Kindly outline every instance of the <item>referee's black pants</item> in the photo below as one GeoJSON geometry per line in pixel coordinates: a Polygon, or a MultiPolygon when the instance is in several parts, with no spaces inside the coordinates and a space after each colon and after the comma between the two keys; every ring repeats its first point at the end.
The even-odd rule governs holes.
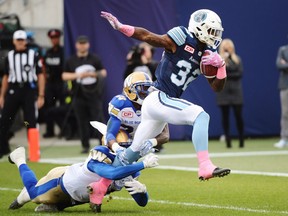
{"type": "MultiPolygon", "coordinates": [[[[8,140],[8,133],[13,123],[17,111],[21,108],[23,109],[24,117],[24,122],[27,129],[32,128],[36,128],[37,116],[38,110],[36,107],[37,92],[35,88],[31,88],[29,84],[22,85],[16,84],[10,84],[9,82],[9,86],[5,97],[4,106],[1,113],[0,124],[0,159],[4,155],[10,153],[10,149],[8,140]]],[[[18,145],[23,145],[23,143],[19,143],[18,145]]]]}

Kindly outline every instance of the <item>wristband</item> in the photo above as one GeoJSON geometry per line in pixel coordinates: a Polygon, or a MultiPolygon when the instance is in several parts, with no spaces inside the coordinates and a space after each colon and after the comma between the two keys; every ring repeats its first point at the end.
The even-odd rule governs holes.
{"type": "Polygon", "coordinates": [[[122,25],[118,30],[122,33],[129,37],[130,37],[134,34],[135,30],[135,27],[128,25],[122,25]]]}
{"type": "Polygon", "coordinates": [[[222,67],[218,68],[218,69],[216,77],[218,79],[223,79],[227,77],[226,71],[226,67],[225,63],[222,67]]]}
{"type": "Polygon", "coordinates": [[[113,143],[111,148],[114,153],[116,153],[119,148],[121,148],[121,146],[116,142],[114,143],[113,143]]]}
{"type": "Polygon", "coordinates": [[[38,95],[38,97],[40,97],[44,98],[44,95],[38,95]]]}

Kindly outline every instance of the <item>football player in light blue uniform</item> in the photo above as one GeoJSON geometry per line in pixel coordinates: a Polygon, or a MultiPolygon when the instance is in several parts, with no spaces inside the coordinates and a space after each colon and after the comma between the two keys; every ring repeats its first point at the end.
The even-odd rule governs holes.
{"type": "MultiPolygon", "coordinates": [[[[67,207],[69,207],[89,202],[93,211],[100,212],[101,210],[101,203],[98,203],[97,197],[93,196],[93,192],[89,195],[87,188],[91,189],[90,185],[96,182],[101,181],[102,177],[111,180],[106,182],[110,184],[112,180],[122,179],[135,173],[145,168],[154,167],[158,165],[158,158],[156,155],[150,154],[145,157],[142,162],[135,163],[127,166],[123,166],[115,167],[111,165],[114,160],[115,156],[106,146],[97,146],[90,150],[90,154],[84,163],[77,163],[69,166],[57,167],[49,171],[49,173],[38,181],[35,176],[34,172],[26,164],[25,147],[19,147],[9,154],[9,161],[17,165],[24,187],[22,191],[10,206],[9,209],[19,209],[26,203],[31,201],[38,204],[42,203],[42,205],[37,206],[35,211],[39,212],[44,211],[60,211],[67,207]]],[[[148,201],[148,195],[145,185],[133,179],[125,184],[127,189],[139,206],[145,206],[148,201]]],[[[107,190],[107,187],[101,188],[92,188],[98,191],[107,190]]]]}
{"type": "Polygon", "coordinates": [[[111,14],[106,12],[101,12],[101,16],[109,21],[113,28],[128,36],[148,43],[156,47],[163,47],[165,50],[161,61],[156,70],[156,75],[157,79],[155,86],[158,90],[149,94],[144,101],[142,107],[142,120],[136,131],[132,144],[124,153],[118,154],[117,160],[114,161],[114,165],[119,165],[118,159],[123,161],[127,160],[130,163],[138,159],[140,150],[145,142],[148,150],[153,147],[153,143],[146,141],[158,134],[162,131],[166,123],[178,125],[189,125],[193,126],[192,139],[197,155],[199,168],[198,175],[200,180],[205,180],[215,177],[222,177],[230,174],[230,169],[225,169],[215,166],[210,159],[208,151],[208,136],[209,116],[202,107],[185,100],[179,98],[188,85],[200,75],[200,61],[205,65],[211,65],[218,68],[216,76],[207,79],[210,85],[214,91],[219,91],[223,89],[226,78],[226,71],[225,62],[216,51],[222,39],[222,34],[223,30],[220,17],[215,12],[206,9],[198,10],[191,14],[188,29],[182,26],[173,28],[164,35],[159,35],[151,32],[146,29],[123,24],[118,21],[118,19],[111,14]],[[206,49],[209,55],[202,56],[206,49]]]}

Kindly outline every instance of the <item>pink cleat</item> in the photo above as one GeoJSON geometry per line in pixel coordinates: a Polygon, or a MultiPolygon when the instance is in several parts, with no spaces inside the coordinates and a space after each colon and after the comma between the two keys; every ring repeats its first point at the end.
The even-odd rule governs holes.
{"type": "Polygon", "coordinates": [[[231,170],[226,168],[221,168],[217,167],[213,164],[209,158],[209,155],[207,150],[203,151],[201,151],[197,153],[198,160],[199,166],[198,176],[201,181],[207,180],[214,177],[223,177],[227,175],[231,172],[231,170]]]}
{"type": "Polygon", "coordinates": [[[101,178],[99,182],[94,182],[90,184],[87,187],[89,195],[90,201],[90,208],[91,208],[93,212],[101,212],[101,208],[102,202],[103,199],[106,194],[107,190],[109,186],[112,182],[113,181],[105,178],[101,178]]]}

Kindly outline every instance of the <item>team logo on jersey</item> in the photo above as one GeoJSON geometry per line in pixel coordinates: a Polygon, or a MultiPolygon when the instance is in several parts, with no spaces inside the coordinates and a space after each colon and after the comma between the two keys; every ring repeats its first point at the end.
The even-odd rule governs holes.
{"type": "Polygon", "coordinates": [[[129,111],[125,111],[123,112],[122,113],[122,117],[127,118],[133,118],[133,112],[129,111]]]}
{"type": "Polygon", "coordinates": [[[29,64],[25,64],[27,65],[24,65],[24,70],[25,72],[29,72],[31,70],[31,66],[29,64]]]}
{"type": "Polygon", "coordinates": [[[186,45],[184,49],[186,51],[192,54],[193,54],[195,49],[192,47],[188,45],[186,45]]]}

